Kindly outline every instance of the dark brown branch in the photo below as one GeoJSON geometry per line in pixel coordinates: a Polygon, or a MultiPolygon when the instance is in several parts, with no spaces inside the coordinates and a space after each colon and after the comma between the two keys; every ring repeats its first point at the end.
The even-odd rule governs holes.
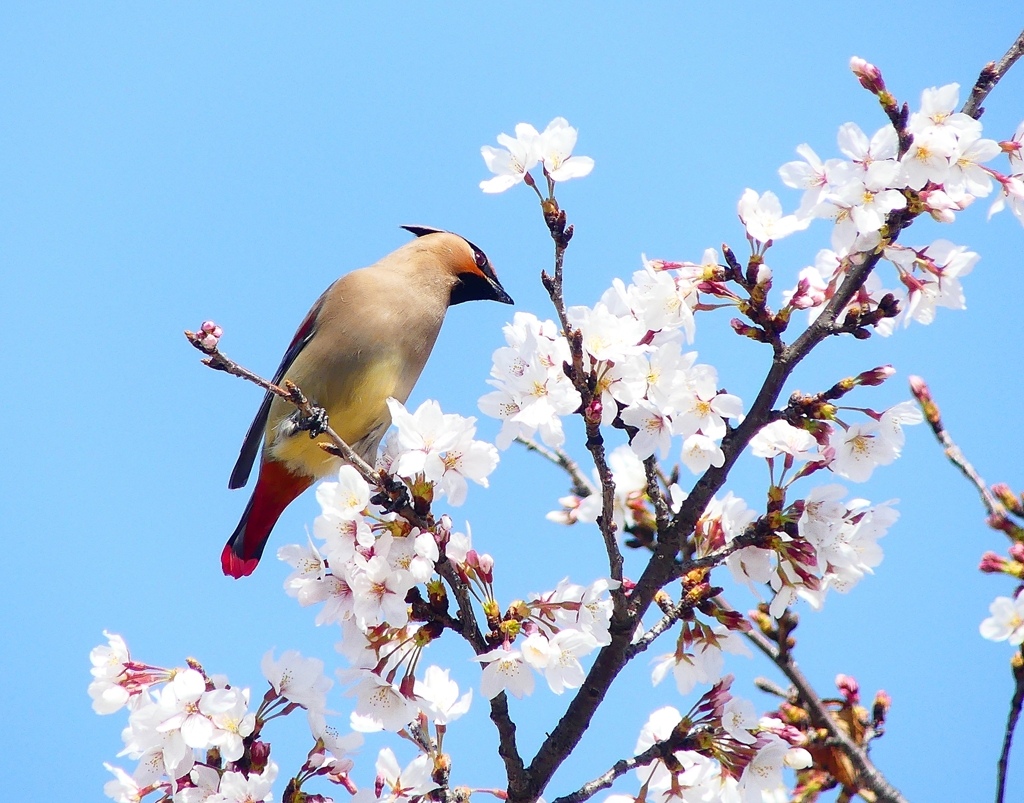
{"type": "Polygon", "coordinates": [[[609,564],[609,576],[620,584],[611,593],[616,612],[623,610],[623,592],[621,587],[623,559],[616,537],[616,526],[614,522],[614,480],[607,462],[603,439],[600,428],[600,416],[593,415],[592,404],[595,399],[591,372],[585,368],[581,333],[569,326],[563,292],[563,276],[564,254],[573,234],[573,227],[567,224],[565,211],[560,209],[553,197],[542,202],[543,214],[554,244],[554,273],[552,277],[543,271],[541,276],[542,282],[551,299],[570,350],[572,365],[567,368],[567,374],[582,399],[582,416],[586,425],[587,441],[586,445],[591,454],[598,472],[602,502],[602,510],[598,523],[604,542],[609,564]]]}
{"type": "MultiPolygon", "coordinates": [[[[880,259],[880,253],[870,255],[862,264],[850,267],[844,280],[817,319],[788,347],[775,357],[763,385],[743,422],[728,433],[722,443],[725,461],[722,467],[709,469],[699,480],[666,531],[660,534],[655,551],[630,596],[626,611],[613,615],[610,631],[612,642],[600,651],[587,677],[557,725],[544,742],[528,768],[535,797],[541,793],[553,774],[579,742],[612,683],[630,658],[630,644],[635,627],[649,608],[657,592],[677,574],[676,558],[684,539],[691,533],[709,501],[724,484],[732,467],[753,436],[772,417],[772,410],[790,374],[815,346],[832,334],[837,316],[851,300],[880,259]]],[[[892,240],[913,219],[890,213],[888,222],[892,240]]]]}
{"type": "Polygon", "coordinates": [[[1005,789],[1009,758],[1014,731],[1024,703],[1024,645],[1015,656],[1011,664],[1015,683],[1015,690],[1012,698],[1006,726],[1001,754],[998,763],[996,803],[1004,803],[1005,789]]]}
{"type": "Polygon", "coordinates": [[[617,761],[609,770],[572,793],[555,799],[552,803],[582,803],[601,790],[610,787],[616,779],[636,768],[646,766],[670,755],[678,748],[673,738],[662,742],[657,742],[645,751],[633,757],[617,761]]]}
{"type": "Polygon", "coordinates": [[[564,470],[569,476],[572,481],[572,493],[582,498],[598,493],[592,481],[583,474],[578,465],[564,450],[558,447],[549,448],[528,437],[518,436],[515,441],[525,446],[529,451],[536,452],[564,470]]]}
{"type": "MultiPolygon", "coordinates": [[[[185,335],[194,346],[209,356],[203,361],[207,366],[250,381],[295,405],[303,416],[314,419],[319,413],[309,402],[298,387],[286,379],[284,388],[279,387],[231,360],[221,353],[216,346],[208,347],[202,344],[202,336],[186,331],[185,335]]],[[[523,759],[518,754],[515,737],[516,727],[509,716],[506,695],[502,693],[491,701],[491,716],[499,732],[499,752],[505,761],[511,790],[526,788],[523,759]]],[[[478,655],[486,652],[489,648],[479,628],[468,587],[446,557],[436,568],[439,573],[450,586],[457,602],[462,635],[478,655]]],[[[395,486],[390,477],[383,472],[374,471],[329,425],[326,415],[321,414],[321,429],[331,440],[329,451],[352,465],[368,483],[389,494],[394,491],[395,486]]],[[[412,523],[425,529],[428,524],[411,506],[403,505],[397,512],[412,523]]]]}
{"type": "Polygon", "coordinates": [[[991,62],[983,68],[975,84],[967,101],[961,111],[977,120],[984,113],[984,109],[981,105],[987,96],[1010,68],[1024,53],[1024,33],[1023,31],[999,62],[991,62]]]}
{"type": "Polygon", "coordinates": [[[873,792],[880,803],[906,803],[906,799],[884,777],[872,764],[865,753],[837,724],[812,686],[799,669],[790,651],[782,652],[763,634],[756,629],[744,634],[756,647],[774,662],[796,689],[803,707],[807,710],[815,726],[826,730],[829,735],[829,741],[841,750],[847,756],[857,772],[859,784],[873,792]]]}

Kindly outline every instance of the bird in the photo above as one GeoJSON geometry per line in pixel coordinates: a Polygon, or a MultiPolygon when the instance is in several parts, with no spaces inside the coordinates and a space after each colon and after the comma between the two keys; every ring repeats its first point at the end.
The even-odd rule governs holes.
{"type": "MultiPolygon", "coordinates": [[[[371,265],[351,272],[336,280],[316,301],[299,326],[273,378],[274,385],[291,380],[314,405],[324,408],[332,429],[372,466],[381,440],[392,421],[386,402],[390,396],[405,404],[426,363],[450,306],[477,299],[512,304],[485,252],[462,236],[430,226],[401,226],[416,238],[371,265]]],[[[256,568],[272,530],[284,509],[314,482],[337,470],[343,462],[318,446],[327,436],[312,437],[300,427],[295,407],[268,391],[247,433],[229,481],[229,489],[241,488],[247,484],[258,452],[262,452],[256,486],[238,524],[220,556],[224,574],[236,578],[250,575],[256,568]]]]}

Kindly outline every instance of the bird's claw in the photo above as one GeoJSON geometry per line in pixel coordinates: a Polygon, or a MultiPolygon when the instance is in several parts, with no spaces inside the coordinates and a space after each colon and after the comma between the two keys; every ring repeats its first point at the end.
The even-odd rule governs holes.
{"type": "Polygon", "coordinates": [[[314,405],[310,405],[309,413],[305,415],[300,415],[296,423],[297,430],[302,431],[308,431],[310,439],[313,439],[326,432],[329,425],[329,421],[327,412],[325,408],[314,405]]]}

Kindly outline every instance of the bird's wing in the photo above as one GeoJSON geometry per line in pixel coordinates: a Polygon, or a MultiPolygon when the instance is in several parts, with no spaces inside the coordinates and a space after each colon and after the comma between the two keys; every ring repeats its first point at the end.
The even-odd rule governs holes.
{"type": "MultiPolygon", "coordinates": [[[[268,390],[246,435],[238,458],[230,476],[228,487],[232,489],[241,488],[246,484],[262,441],[274,394],[268,390]]],[[[295,359],[312,338],[316,328],[317,318],[329,291],[328,289],[317,301],[306,315],[295,334],[272,380],[275,385],[280,383],[295,359]]]]}

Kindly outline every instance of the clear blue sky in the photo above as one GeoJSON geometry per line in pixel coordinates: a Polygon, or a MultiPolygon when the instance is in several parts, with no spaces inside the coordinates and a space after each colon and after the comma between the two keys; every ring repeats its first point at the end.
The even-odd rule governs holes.
{"type": "MultiPolygon", "coordinates": [[[[225,352],[268,374],[312,301],[336,276],[377,259],[408,239],[398,224],[419,222],[460,232],[486,249],[519,309],[550,315],[537,275],[550,261],[550,243],[526,188],[488,198],[476,186],[487,175],[478,149],[523,120],[541,127],[560,114],[581,130],[578,151],[597,160],[592,176],[565,185],[560,196],[578,230],[566,262],[569,301],[592,304],[614,276],[629,277],[640,255],[690,260],[723,241],[744,245],[734,207],[745,186],[778,191],[790,210],[799,202],[775,174],[802,141],[831,157],[839,124],[852,119],[870,133],[885,121],[846,69],[854,53],[880,65],[893,92],[916,105],[923,88],[955,81],[969,87],[984,62],[1000,57],[1024,24],[1024,10],[1010,3],[909,3],[555,4],[178,4],[9,2],[0,7],[0,361],[6,381],[0,491],[0,616],[5,800],[50,796],[98,801],[125,718],[93,716],[86,696],[88,653],[106,628],[123,634],[138,657],[172,666],[192,654],[237,684],[263,689],[258,659],[269,647],[298,649],[337,666],[336,631],[321,628],[280,589],[288,567],[267,559],[253,577],[238,583],[221,576],[218,556],[248,497],[226,489],[227,477],[260,395],[253,387],[204,369],[180,332],[212,317],[226,329],[225,352]]],[[[988,799],[1010,692],[1009,647],[981,641],[976,629],[993,597],[1013,587],[974,570],[982,550],[1004,546],[982,523],[978,501],[921,427],[909,432],[904,458],[855,491],[876,501],[899,497],[903,518],[884,540],[885,562],[848,597],[831,595],[822,614],[805,611],[798,634],[800,663],[824,692],[839,671],[894,696],[889,731],[872,752],[892,782],[914,801],[988,799]]],[[[892,362],[898,378],[857,398],[880,409],[907,396],[904,379],[913,372],[930,380],[951,429],[985,478],[1023,486],[1019,354],[1024,230],[1007,214],[986,223],[982,201],[951,228],[916,225],[907,241],[922,245],[941,235],[973,247],[983,258],[965,284],[969,308],[884,340],[830,342],[792,385],[811,392],[862,369],[892,362]]],[[[513,449],[505,454],[488,492],[474,487],[455,521],[471,520],[478,545],[496,556],[502,602],[553,587],[564,574],[586,583],[603,572],[597,529],[561,529],[543,520],[566,486],[555,470],[513,449]]],[[[445,410],[474,415],[508,307],[475,303],[454,308],[411,402],[437,397],[445,410]]],[[[666,684],[652,693],[646,665],[621,680],[577,755],[555,779],[551,792],[564,794],[630,752],[648,711],[657,705],[691,706],[666,684]]],[[[749,401],[769,360],[766,351],[731,334],[724,314],[703,318],[696,345],[729,390],[749,401]]],[[[480,703],[448,736],[457,784],[501,785],[492,729],[480,703]]],[[[988,135],[1006,139],[1024,115],[1024,68],[995,89],[983,119],[988,135]]],[[[828,241],[825,223],[773,252],[778,287],[786,286],[828,241]]],[[[512,706],[529,753],[566,701],[539,688],[533,700],[512,706]]],[[[311,493],[287,510],[271,546],[302,540],[318,509],[311,493]]],[[[439,645],[430,657],[471,686],[479,673],[461,645],[439,645]]],[[[755,504],[763,488],[763,467],[748,459],[733,486],[755,504]]],[[[739,659],[737,690],[766,705],[749,684],[758,673],[781,680],[766,663],[739,659]]],[[[296,767],[308,745],[274,742],[283,775],[296,767]]],[[[381,740],[371,740],[356,775],[364,781],[381,740]]],[[[1018,749],[1010,787],[1024,783],[1024,749],[1018,749]]],[[[351,702],[334,691],[331,706],[347,713],[351,702]]],[[[481,421],[481,435],[494,437],[496,422],[481,421]]]]}

